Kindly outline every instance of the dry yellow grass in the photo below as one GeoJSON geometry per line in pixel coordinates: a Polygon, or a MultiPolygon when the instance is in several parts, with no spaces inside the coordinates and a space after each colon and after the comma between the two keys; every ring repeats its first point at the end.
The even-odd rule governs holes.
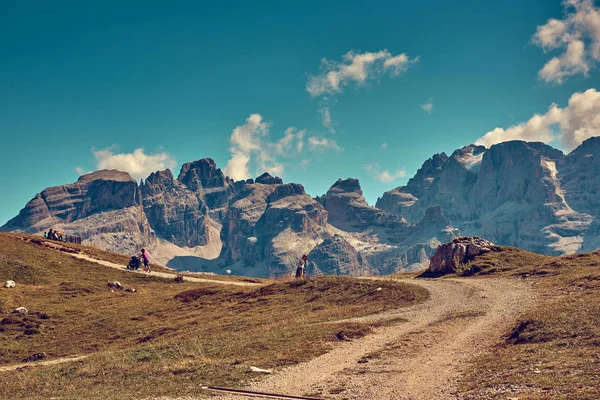
{"type": "Polygon", "coordinates": [[[505,399],[509,398],[528,399],[600,399],[600,252],[560,257],[547,257],[511,248],[503,248],[501,252],[490,253],[475,260],[467,267],[473,274],[511,277],[515,279],[526,279],[532,281],[539,300],[525,313],[514,327],[492,351],[478,359],[462,383],[461,392],[465,399],[505,399]]]}
{"type": "Polygon", "coordinates": [[[11,279],[17,281],[17,288],[0,290],[0,311],[5,314],[0,319],[0,366],[20,362],[32,353],[45,352],[49,359],[78,355],[90,355],[87,359],[65,364],[0,372],[0,398],[87,398],[118,399],[149,396],[199,394],[199,385],[238,385],[250,378],[249,367],[276,368],[306,360],[326,352],[337,341],[336,334],[342,330],[347,338],[367,334],[372,326],[340,322],[344,319],[413,304],[428,297],[425,290],[411,285],[388,282],[329,277],[275,283],[258,288],[231,287],[217,284],[182,283],[108,268],[72,257],[62,252],[24,241],[14,235],[0,234],[0,280],[11,279]],[[137,292],[112,291],[105,285],[115,280],[137,292]],[[24,305],[30,312],[25,317],[5,313],[24,305]]]}

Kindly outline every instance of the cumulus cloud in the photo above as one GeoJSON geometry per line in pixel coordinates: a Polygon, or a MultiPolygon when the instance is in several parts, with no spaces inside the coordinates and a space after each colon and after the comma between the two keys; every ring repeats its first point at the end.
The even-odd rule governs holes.
{"type": "Polygon", "coordinates": [[[340,151],[342,150],[338,145],[335,140],[322,137],[313,136],[308,138],[308,146],[311,151],[321,152],[327,150],[331,150],[340,151]]]}
{"type": "Polygon", "coordinates": [[[334,94],[342,92],[343,87],[353,82],[363,86],[369,80],[379,78],[388,72],[393,77],[397,76],[406,71],[410,66],[418,61],[420,57],[410,58],[404,53],[394,56],[387,50],[382,50],[377,52],[372,52],[358,53],[354,51],[350,51],[343,56],[341,62],[330,61],[325,58],[321,60],[321,68],[322,72],[318,75],[309,77],[306,88],[310,95],[314,97],[320,96],[326,94],[334,94]]]}
{"type": "Polygon", "coordinates": [[[430,99],[426,103],[421,105],[421,109],[429,114],[433,113],[432,112],[433,106],[433,101],[434,100],[430,99]]]}
{"type": "Polygon", "coordinates": [[[319,114],[321,115],[322,121],[322,125],[326,128],[332,133],[335,133],[335,130],[333,126],[333,122],[331,117],[330,106],[325,102],[319,106],[319,114]]]}
{"type": "Polygon", "coordinates": [[[335,141],[322,138],[312,137],[307,138],[307,130],[300,130],[294,127],[289,127],[279,139],[270,139],[271,124],[263,119],[260,114],[251,114],[246,120],[244,124],[236,127],[232,132],[230,139],[230,148],[231,156],[224,170],[225,174],[236,180],[246,179],[264,172],[279,176],[284,174],[286,165],[298,165],[304,169],[309,162],[285,161],[289,159],[302,157],[306,146],[312,151],[340,150],[335,141]]]}
{"type": "Polygon", "coordinates": [[[376,164],[368,164],[363,168],[368,172],[377,180],[381,182],[388,183],[392,182],[398,179],[406,176],[406,171],[402,169],[397,170],[392,172],[386,169],[382,170],[377,162],[376,164]]]}
{"type": "Polygon", "coordinates": [[[551,105],[545,114],[536,114],[527,121],[510,127],[506,129],[497,128],[487,133],[475,142],[488,147],[497,143],[512,140],[539,141],[547,143],[558,141],[565,151],[570,151],[587,138],[600,135],[600,93],[594,89],[588,89],[587,91],[574,93],[570,98],[566,107],[562,108],[555,104],[551,105]]]}
{"type": "Polygon", "coordinates": [[[536,32],[531,41],[540,47],[546,52],[556,50],[562,50],[562,53],[551,58],[538,73],[539,78],[547,82],[562,83],[566,77],[581,74],[585,76],[600,58],[600,8],[596,7],[592,0],[565,0],[563,4],[566,11],[562,20],[551,18],[544,25],[538,26],[536,32]]]}
{"type": "Polygon", "coordinates": [[[153,154],[146,154],[143,148],[136,149],[131,153],[114,153],[115,148],[108,148],[99,150],[91,149],[96,159],[98,169],[115,169],[127,172],[137,180],[145,178],[153,172],[170,168],[174,168],[175,164],[175,159],[169,153],[161,152],[153,154]]]}
{"type": "Polygon", "coordinates": [[[305,90],[313,97],[321,97],[319,108],[323,126],[334,133],[334,124],[331,118],[331,106],[335,101],[332,97],[343,92],[343,88],[351,84],[362,86],[367,85],[369,81],[381,79],[386,74],[393,78],[402,74],[412,65],[419,61],[419,56],[412,58],[403,53],[394,56],[386,49],[375,52],[368,52],[362,53],[350,51],[343,56],[340,62],[325,59],[321,59],[320,73],[316,75],[309,75],[305,90]]]}

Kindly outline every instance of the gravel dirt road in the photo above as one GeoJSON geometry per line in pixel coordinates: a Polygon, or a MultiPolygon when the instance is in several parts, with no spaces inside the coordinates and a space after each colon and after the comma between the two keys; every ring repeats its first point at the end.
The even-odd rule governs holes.
{"type": "MultiPolygon", "coordinates": [[[[469,361],[497,341],[514,323],[518,315],[534,298],[528,284],[515,280],[491,279],[466,279],[411,279],[406,281],[426,288],[431,294],[428,301],[415,306],[364,318],[394,321],[404,317],[407,321],[379,328],[372,334],[358,340],[340,343],[330,352],[309,362],[280,370],[274,374],[250,384],[248,390],[299,396],[312,396],[330,399],[367,399],[382,400],[457,399],[456,384],[462,372],[469,368],[469,361]]],[[[219,395],[210,399],[240,399],[246,396],[219,395]]]]}

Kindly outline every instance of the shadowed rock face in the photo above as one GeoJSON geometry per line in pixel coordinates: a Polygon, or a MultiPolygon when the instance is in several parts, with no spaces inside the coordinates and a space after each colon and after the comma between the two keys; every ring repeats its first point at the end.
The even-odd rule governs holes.
{"type": "Polygon", "coordinates": [[[308,255],[309,264],[306,272],[310,275],[318,274],[362,276],[372,275],[376,273],[364,256],[359,253],[349,242],[339,235],[334,236],[326,239],[312,250],[308,255]]]}
{"type": "Polygon", "coordinates": [[[191,190],[214,188],[222,188],[233,182],[230,179],[226,178],[222,171],[216,167],[214,160],[207,158],[197,161],[185,163],[182,167],[177,180],[186,186],[191,190]]]}
{"type": "Polygon", "coordinates": [[[600,137],[593,137],[585,141],[577,148],[561,160],[558,166],[558,173],[564,194],[565,201],[575,210],[595,216],[600,216],[600,137]]]}
{"type": "Polygon", "coordinates": [[[316,198],[316,200],[324,206],[328,213],[328,222],[341,229],[360,229],[372,226],[388,227],[392,228],[397,227],[403,224],[402,220],[394,215],[368,205],[363,196],[359,181],[356,179],[350,178],[345,180],[339,179],[328,191],[325,195],[316,198]]]}

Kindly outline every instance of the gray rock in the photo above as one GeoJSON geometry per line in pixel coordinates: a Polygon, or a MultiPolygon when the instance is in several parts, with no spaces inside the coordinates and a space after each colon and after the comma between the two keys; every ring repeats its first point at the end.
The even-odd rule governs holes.
{"type": "Polygon", "coordinates": [[[437,251],[431,259],[429,267],[429,272],[436,275],[455,272],[458,267],[466,264],[478,256],[494,250],[497,247],[492,243],[484,239],[477,237],[460,237],[438,247],[437,251]]]}
{"type": "Polygon", "coordinates": [[[12,313],[14,314],[18,314],[23,315],[28,314],[28,310],[24,307],[19,307],[15,309],[14,309],[12,313]]]}
{"type": "Polygon", "coordinates": [[[108,287],[112,289],[119,290],[123,289],[123,286],[118,281],[114,281],[107,284],[108,287]]]}
{"type": "Polygon", "coordinates": [[[321,273],[331,275],[367,276],[376,273],[368,262],[349,242],[339,235],[334,236],[326,239],[312,250],[308,255],[308,263],[307,274],[312,275],[321,273]]]}
{"type": "Polygon", "coordinates": [[[261,175],[255,179],[255,183],[266,184],[283,184],[283,182],[281,178],[272,176],[268,173],[266,172],[261,175]]]}
{"type": "Polygon", "coordinates": [[[13,288],[17,285],[16,284],[13,280],[8,280],[4,283],[3,287],[6,288],[13,288]]]}

